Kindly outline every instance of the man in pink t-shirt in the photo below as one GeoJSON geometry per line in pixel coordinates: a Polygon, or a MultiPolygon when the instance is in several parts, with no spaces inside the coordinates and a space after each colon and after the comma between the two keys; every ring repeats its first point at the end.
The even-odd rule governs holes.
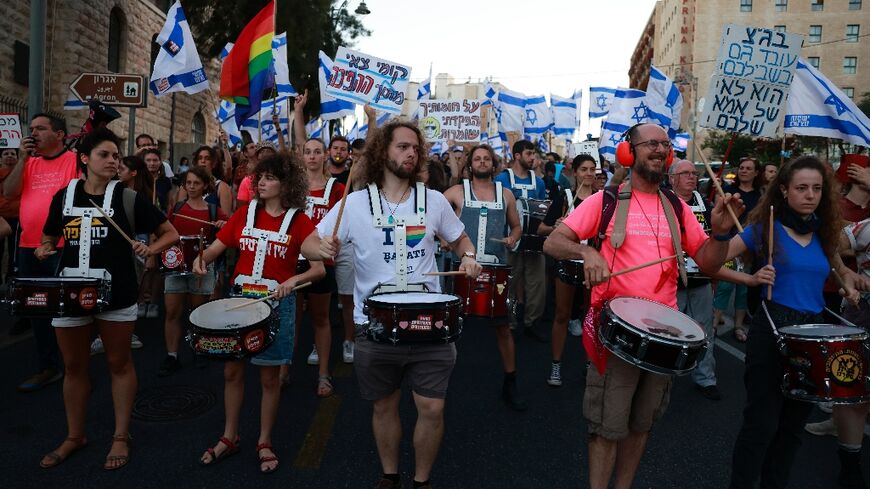
{"type": "MultiPolygon", "coordinates": [[[[18,276],[23,277],[45,277],[57,275],[60,252],[40,262],[35,256],[33,251],[40,246],[49,205],[56,192],[67,185],[70,180],[78,176],[75,153],[67,150],[63,143],[66,132],[65,121],[46,114],[36,114],[30,122],[30,136],[22,140],[19,163],[3,183],[4,194],[11,199],[20,195],[20,208],[19,212],[20,232],[18,255],[18,276]]],[[[30,392],[62,379],[57,343],[50,319],[30,319],[36,345],[38,358],[38,371],[17,387],[20,392],[30,392]]]]}
{"type": "MultiPolygon", "coordinates": [[[[662,200],[657,193],[665,176],[666,164],[672,146],[664,129],[654,124],[640,124],[631,128],[625,137],[633,159],[630,197],[623,245],[616,251],[611,242],[616,213],[609,223],[600,251],[579,241],[596,237],[602,216],[603,191],[584,200],[545,241],[544,252],[558,260],[583,259],[587,286],[592,286],[592,302],[619,296],[643,297],[676,308],[678,269],[675,259],[609,279],[612,271],[618,271],[663,257],[676,255],[663,205],[672,205],[669,199],[662,200]]],[[[616,465],[615,488],[630,488],[653,423],[662,415],[668,404],[672,377],[642,370],[613,355],[602,374],[594,367],[588,369],[583,409],[588,422],[590,462],[590,486],[594,489],[607,487],[616,465]]],[[[711,222],[715,240],[708,238],[688,207],[681,203],[675,214],[680,212],[685,232],[680,237],[681,247],[704,269],[718,269],[725,261],[732,222],[723,206],[731,202],[739,215],[743,205],[738,197],[725,196],[712,211],[711,222]]]]}

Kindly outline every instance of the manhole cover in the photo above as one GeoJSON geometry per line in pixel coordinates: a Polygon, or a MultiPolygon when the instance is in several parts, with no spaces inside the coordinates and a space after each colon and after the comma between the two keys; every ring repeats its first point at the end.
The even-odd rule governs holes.
{"type": "Polygon", "coordinates": [[[150,388],[139,393],[133,408],[132,416],[136,419],[144,421],[155,422],[171,421],[196,417],[208,411],[215,404],[215,396],[209,391],[199,387],[173,385],[175,386],[163,386],[150,388]]]}

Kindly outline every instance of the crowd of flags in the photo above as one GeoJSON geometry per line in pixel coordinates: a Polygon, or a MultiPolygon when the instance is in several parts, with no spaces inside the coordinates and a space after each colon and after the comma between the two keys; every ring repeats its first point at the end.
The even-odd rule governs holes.
{"type": "MultiPolygon", "coordinates": [[[[234,43],[228,43],[221,52],[220,103],[215,115],[233,145],[241,143],[243,129],[255,141],[268,140],[276,144],[278,133],[272,118],[277,116],[281,129],[289,140],[290,113],[297,91],[290,82],[286,33],[275,34],[275,1],[271,0],[244,28],[234,43]],[[271,90],[272,98],[263,98],[271,90]]],[[[679,130],[684,100],[678,86],[661,70],[652,65],[646,90],[594,86],[588,88],[588,118],[601,120],[599,151],[604,158],[614,161],[616,145],[630,127],[638,123],[653,122],[666,128],[676,150],[685,151],[692,136],[679,130]]],[[[511,131],[533,141],[543,150],[548,150],[548,134],[572,142],[579,127],[582,90],[576,90],[569,98],[553,94],[528,96],[501,86],[495,87],[488,78],[483,81],[483,104],[492,107],[496,125],[480,138],[499,152],[505,151],[511,131]]],[[[804,59],[800,59],[785,107],[784,131],[791,134],[826,137],[870,147],[870,120],[843,92],[804,59]]],[[[158,97],[175,92],[193,94],[209,89],[209,83],[179,0],[168,9],[166,22],[155,40],[160,45],[148,88],[158,97]]],[[[355,115],[355,103],[329,97],[325,90],[332,68],[333,59],[320,50],[318,60],[318,77],[321,101],[319,117],[305,125],[308,136],[328,140],[342,128],[341,123],[332,123],[334,130],[330,132],[330,121],[355,115]]],[[[418,87],[416,101],[433,97],[431,63],[428,76],[418,87]]],[[[350,139],[365,138],[369,128],[355,120],[345,135],[350,139]]],[[[63,107],[70,110],[88,107],[71,94],[63,107]]],[[[431,149],[437,153],[448,150],[444,144],[435,143],[431,149]]],[[[385,123],[392,115],[378,114],[378,125],[385,123]]]]}

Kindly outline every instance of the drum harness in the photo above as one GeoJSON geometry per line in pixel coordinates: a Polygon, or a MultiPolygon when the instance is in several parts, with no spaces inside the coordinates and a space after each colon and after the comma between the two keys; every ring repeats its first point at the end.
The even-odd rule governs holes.
{"type": "Polygon", "coordinates": [[[380,197],[380,190],[376,184],[368,184],[368,190],[370,207],[374,228],[395,228],[395,239],[394,244],[396,256],[395,261],[396,285],[386,284],[379,284],[374,292],[393,292],[424,291],[428,289],[422,284],[408,284],[407,269],[407,226],[425,226],[426,202],[426,186],[422,183],[417,181],[415,189],[415,204],[416,211],[413,217],[399,217],[391,215],[385,216],[382,209],[380,197]]]}
{"type": "MultiPolygon", "coordinates": [[[[476,238],[476,261],[483,263],[498,263],[497,256],[485,254],[487,221],[488,210],[504,210],[502,182],[495,181],[495,202],[474,200],[469,179],[463,179],[464,201],[464,208],[480,209],[478,220],[478,230],[476,238]]],[[[512,185],[513,183],[513,177],[511,176],[512,185]]]]}
{"type": "Polygon", "coordinates": [[[520,190],[522,195],[521,199],[528,199],[528,190],[535,191],[536,189],[536,181],[537,177],[533,172],[529,171],[530,177],[530,184],[525,184],[517,183],[515,177],[513,170],[509,168],[507,170],[510,184],[512,189],[520,190]]]}
{"type": "MultiPolygon", "coordinates": [[[[318,206],[324,207],[328,206],[331,193],[334,183],[338,180],[334,177],[330,177],[327,181],[324,189],[324,193],[322,197],[313,197],[309,194],[306,198],[306,207],[304,212],[309,218],[313,218],[314,212],[314,208],[318,206]]],[[[306,260],[300,252],[298,260],[306,260]]]]}
{"type": "Polygon", "coordinates": [[[298,210],[295,208],[287,209],[278,232],[260,229],[255,227],[255,219],[258,201],[254,198],[248,207],[245,226],[242,231],[241,236],[257,239],[251,275],[238,275],[233,282],[244,289],[244,285],[265,285],[267,289],[266,293],[258,292],[262,296],[268,295],[276,290],[279,284],[275,279],[263,279],[264,264],[269,245],[269,241],[281,243],[286,245],[289,241],[288,231],[291,223],[298,210]]]}
{"type": "MultiPolygon", "coordinates": [[[[74,268],[64,267],[59,275],[65,276],[102,279],[107,281],[111,281],[111,275],[106,269],[90,267],[92,221],[98,210],[92,207],[74,207],[75,190],[81,179],[73,179],[68,184],[64,197],[63,216],[70,217],[80,217],[79,251],[78,256],[78,267],[74,268]]],[[[118,183],[116,179],[107,184],[101,207],[108,217],[115,215],[111,204],[115,188],[118,183]]]]}

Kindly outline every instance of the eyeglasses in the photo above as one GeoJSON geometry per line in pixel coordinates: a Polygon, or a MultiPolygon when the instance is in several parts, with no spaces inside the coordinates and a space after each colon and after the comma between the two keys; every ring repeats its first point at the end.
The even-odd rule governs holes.
{"type": "Polygon", "coordinates": [[[687,171],[682,171],[684,172],[680,172],[673,174],[678,177],[687,176],[692,176],[696,178],[696,179],[700,177],[701,174],[699,172],[687,171]]]}
{"type": "Polygon", "coordinates": [[[641,142],[634,144],[635,147],[640,146],[644,146],[651,151],[655,151],[660,145],[667,151],[671,148],[671,142],[668,140],[663,141],[651,140],[641,142]]]}

